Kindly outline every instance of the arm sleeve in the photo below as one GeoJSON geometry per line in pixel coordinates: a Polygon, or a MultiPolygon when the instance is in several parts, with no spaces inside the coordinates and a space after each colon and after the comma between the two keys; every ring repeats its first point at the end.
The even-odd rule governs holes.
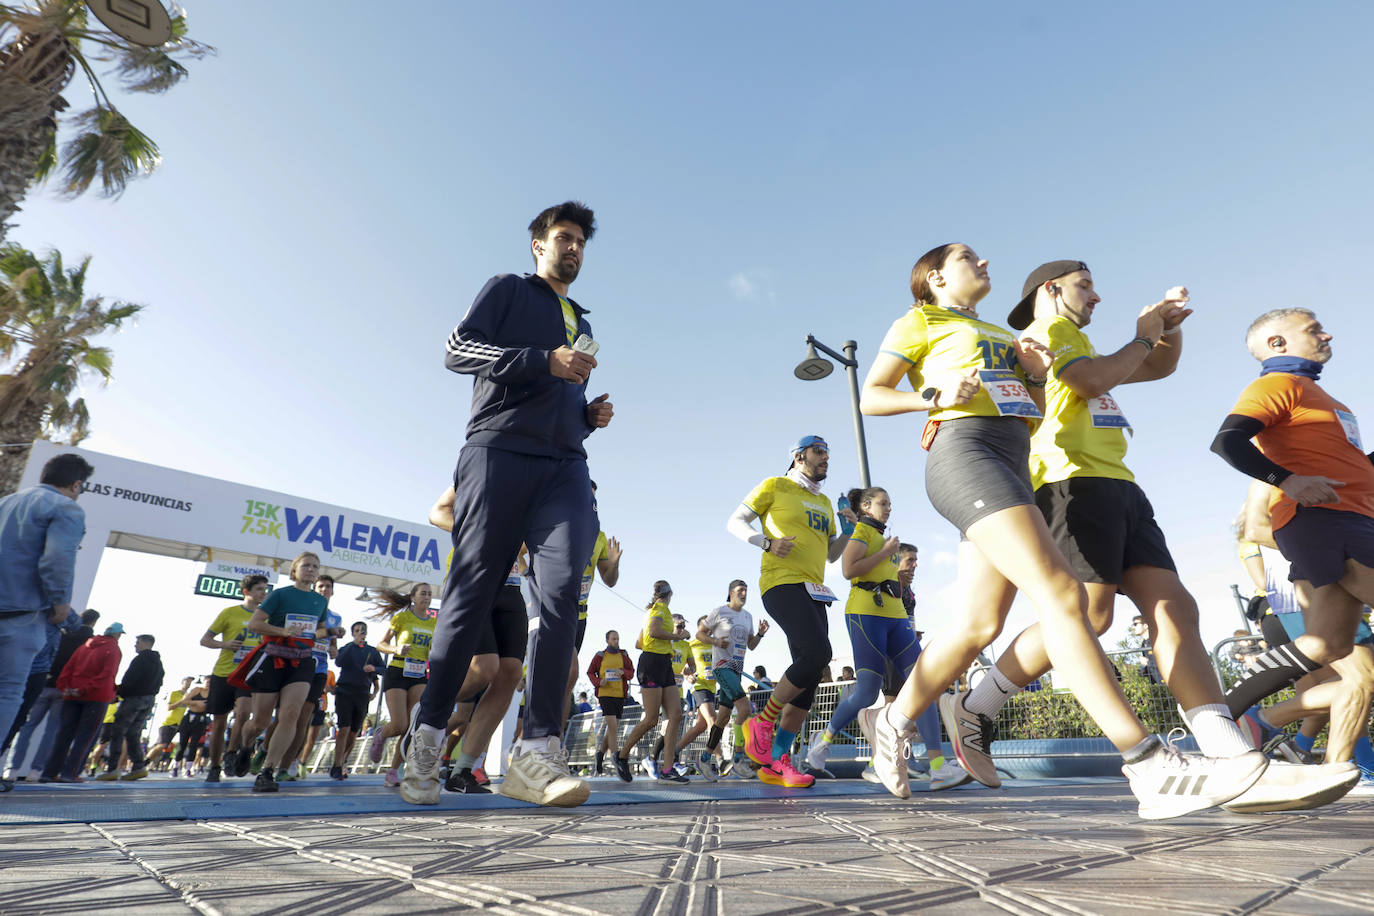
{"type": "Polygon", "coordinates": [[[1211,450],[1233,467],[1250,476],[1277,487],[1293,473],[1278,465],[1266,457],[1250,440],[1265,428],[1260,420],[1238,414],[1230,414],[1224,421],[1211,446],[1211,450]]]}
{"type": "Polygon", "coordinates": [[[761,549],[766,537],[752,527],[752,522],[760,517],[746,505],[741,504],[727,521],[727,530],[733,535],[743,541],[761,549]]]}
{"type": "Polygon", "coordinates": [[[44,549],[38,560],[37,568],[45,599],[50,606],[70,603],[76,556],[81,539],[84,534],[84,514],[74,503],[69,506],[61,506],[50,521],[46,534],[44,549]]]}
{"type": "Polygon", "coordinates": [[[518,384],[549,376],[549,360],[551,350],[531,347],[505,347],[497,344],[498,331],[504,312],[510,308],[515,284],[522,282],[519,278],[509,275],[493,278],[480,292],[466,315],[449,336],[446,345],[445,367],[453,372],[486,378],[501,384],[518,384]]]}

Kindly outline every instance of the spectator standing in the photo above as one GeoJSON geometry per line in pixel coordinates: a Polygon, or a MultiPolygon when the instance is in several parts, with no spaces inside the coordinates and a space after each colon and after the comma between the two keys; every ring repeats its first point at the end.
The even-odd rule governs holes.
{"type": "MultiPolygon", "coordinates": [[[[77,454],[56,455],[43,467],[39,484],[0,499],[0,736],[8,734],[22,702],[24,688],[33,659],[46,645],[45,618],[56,625],[68,620],[76,555],[85,528],[83,511],[75,502],[94,468],[77,454]]],[[[0,792],[8,791],[14,784],[0,779],[0,792]]]]}
{"type": "Polygon", "coordinates": [[[78,773],[97,734],[106,709],[116,696],[115,676],[122,657],[118,642],[125,630],[117,621],[108,626],[102,636],[93,637],[76,651],[63,669],[57,684],[63,696],[59,722],[60,726],[40,778],[40,782],[82,782],[78,773]]]}
{"type": "Polygon", "coordinates": [[[141,739],[147,721],[150,716],[165,675],[159,653],[152,648],[156,639],[151,635],[143,634],[135,639],[135,655],[124,675],[117,692],[121,700],[115,719],[104,772],[96,778],[105,781],[118,778],[118,768],[122,751],[127,750],[130,768],[124,778],[128,780],[140,779],[147,775],[146,762],[141,739]]]}

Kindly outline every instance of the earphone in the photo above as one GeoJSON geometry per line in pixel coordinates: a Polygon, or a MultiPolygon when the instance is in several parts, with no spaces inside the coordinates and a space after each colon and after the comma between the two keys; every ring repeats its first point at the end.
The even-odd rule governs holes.
{"type": "Polygon", "coordinates": [[[1284,338],[1280,336],[1274,336],[1269,339],[1269,345],[1273,347],[1285,346],[1286,342],[1284,338]]]}

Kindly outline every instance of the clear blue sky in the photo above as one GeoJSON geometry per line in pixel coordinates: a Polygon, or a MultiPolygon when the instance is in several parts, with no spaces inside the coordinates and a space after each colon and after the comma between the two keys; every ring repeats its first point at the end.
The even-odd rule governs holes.
{"type": "MultiPolygon", "coordinates": [[[[1201,602],[1209,645],[1237,625],[1228,585],[1241,579],[1228,531],[1246,482],[1206,451],[1214,430],[1256,367],[1241,345],[1248,320],[1272,306],[1313,306],[1335,336],[1336,357],[1322,380],[1358,414],[1369,401],[1360,344],[1372,338],[1364,264],[1371,246],[1367,43],[1374,17],[1367,4],[744,4],[642,5],[188,2],[193,35],[221,50],[167,97],[119,97],[129,117],[161,144],[165,166],[115,203],[31,195],[11,239],[95,257],[89,289],[149,305],[137,326],[113,339],[116,383],[89,395],[94,429],[89,448],[394,516],[420,518],[449,480],[468,412],[470,382],[442,368],[442,342],[490,274],[530,269],[526,224],[542,207],[573,196],[594,207],[601,225],[572,294],[588,308],[602,348],[590,393],[610,392],[618,413],[588,446],[605,528],[626,546],[619,591],[641,607],[655,578],[675,584],[675,609],[694,619],[721,601],[730,578],[756,580],[758,553],[725,534],[725,518],[756,482],[785,468],[787,445],[805,432],[831,439],[831,498],[858,481],[844,377],[803,384],[790,375],[808,331],[834,346],[856,338],[865,372],[886,326],[908,306],[907,273],[918,254],[944,241],[965,241],[990,260],[994,288],[982,311],[1005,316],[1030,268],[1053,258],[1085,259],[1105,300],[1088,332],[1103,352],[1130,340],[1135,313],[1174,284],[1188,285],[1194,301],[1181,368],[1172,379],[1116,392],[1136,430],[1128,460],[1153,500],[1185,579],[1201,602]]],[[[928,508],[917,416],[868,420],[874,481],[892,492],[895,532],[922,547],[918,625],[936,633],[953,611],[953,529],[928,508]]],[[[109,553],[91,603],[132,628],[162,633],[170,675],[207,669],[211,653],[190,646],[219,603],[191,596],[192,564],[109,553]]],[[[604,628],[634,629],[638,612],[598,589],[588,646],[604,628]]],[[[758,655],[775,675],[785,665],[779,634],[758,655]]],[[[849,655],[841,623],[832,625],[837,654],[849,655]]],[[[88,93],[77,83],[67,93],[79,110],[88,93]]],[[[1131,614],[1123,603],[1113,643],[1131,614]]]]}

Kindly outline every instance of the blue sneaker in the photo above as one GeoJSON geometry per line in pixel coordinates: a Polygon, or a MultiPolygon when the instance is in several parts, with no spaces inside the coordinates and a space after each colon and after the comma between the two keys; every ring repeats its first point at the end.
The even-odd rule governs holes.
{"type": "Polygon", "coordinates": [[[1347,794],[1347,796],[1374,796],[1374,771],[1361,768],[1361,778],[1347,794]]]}
{"type": "Polygon", "coordinates": [[[1276,728],[1268,724],[1262,717],[1259,706],[1253,706],[1248,709],[1237,719],[1237,723],[1250,739],[1253,746],[1257,749],[1263,748],[1270,739],[1283,734],[1282,729],[1276,728]]]}

